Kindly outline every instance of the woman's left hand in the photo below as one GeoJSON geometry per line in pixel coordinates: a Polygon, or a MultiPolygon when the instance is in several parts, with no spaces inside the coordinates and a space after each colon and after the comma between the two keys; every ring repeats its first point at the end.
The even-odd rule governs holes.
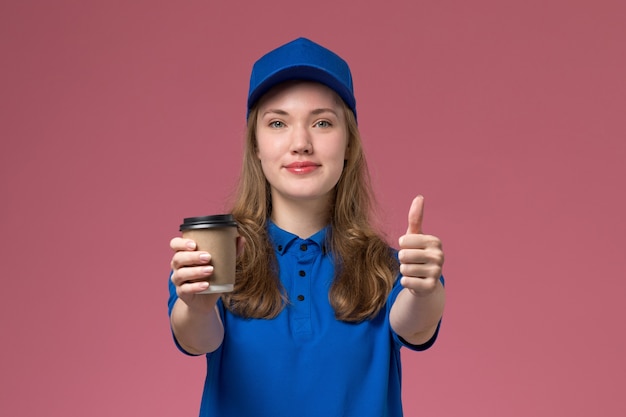
{"type": "Polygon", "coordinates": [[[441,240],[435,236],[423,234],[422,229],[424,202],[424,197],[420,195],[413,200],[408,216],[408,226],[407,233],[399,238],[399,250],[400,272],[403,276],[400,283],[418,297],[432,293],[439,285],[444,259],[441,240]]]}

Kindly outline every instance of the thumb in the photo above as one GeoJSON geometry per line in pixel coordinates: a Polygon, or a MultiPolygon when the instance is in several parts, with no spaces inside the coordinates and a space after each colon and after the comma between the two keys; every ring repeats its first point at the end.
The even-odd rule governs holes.
{"type": "Polygon", "coordinates": [[[408,225],[407,234],[422,234],[423,208],[424,210],[424,196],[419,195],[413,199],[409,212],[408,217],[408,225]]]}

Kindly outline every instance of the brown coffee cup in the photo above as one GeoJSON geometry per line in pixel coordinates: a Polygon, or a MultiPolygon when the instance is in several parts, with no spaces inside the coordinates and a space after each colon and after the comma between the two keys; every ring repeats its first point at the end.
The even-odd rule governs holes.
{"type": "Polygon", "coordinates": [[[199,293],[200,294],[229,292],[233,291],[235,281],[236,253],[237,224],[232,215],[228,214],[185,218],[180,227],[183,238],[194,240],[197,245],[197,250],[208,252],[211,256],[211,264],[214,269],[212,273],[208,278],[209,288],[199,293]]]}

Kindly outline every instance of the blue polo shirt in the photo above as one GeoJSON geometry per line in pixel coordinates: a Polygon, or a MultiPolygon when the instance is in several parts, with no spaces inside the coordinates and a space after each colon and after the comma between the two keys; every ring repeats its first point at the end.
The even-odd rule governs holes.
{"type": "MultiPolygon", "coordinates": [[[[206,355],[207,371],[200,413],[200,417],[380,417],[402,417],[400,347],[406,346],[414,350],[425,350],[433,344],[438,334],[424,345],[414,346],[402,341],[391,328],[389,322],[390,308],[402,288],[397,280],[385,306],[375,318],[356,324],[337,321],[328,299],[329,289],[334,276],[334,267],[331,254],[325,250],[327,227],[307,239],[302,239],[269,223],[268,229],[278,262],[281,281],[291,301],[275,319],[246,319],[232,314],[218,300],[218,306],[225,329],[224,341],[216,351],[206,355]]],[[[177,298],[174,286],[170,283],[169,312],[177,298]]]]}

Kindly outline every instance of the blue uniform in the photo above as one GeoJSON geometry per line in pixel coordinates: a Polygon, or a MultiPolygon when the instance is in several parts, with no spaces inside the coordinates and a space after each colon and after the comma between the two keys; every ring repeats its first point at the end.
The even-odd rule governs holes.
{"type": "MultiPolygon", "coordinates": [[[[406,346],[414,350],[428,349],[435,341],[437,334],[424,345],[414,346],[402,341],[391,328],[389,322],[389,310],[402,287],[397,280],[385,306],[374,319],[355,324],[337,321],[327,296],[335,273],[332,257],[324,248],[327,228],[306,239],[302,239],[269,223],[268,229],[278,262],[281,280],[291,301],[275,319],[245,319],[230,313],[219,300],[218,306],[225,329],[224,341],[219,349],[206,355],[208,369],[203,393],[200,416],[239,417],[336,417],[402,417],[400,347],[406,346]]],[[[176,300],[175,288],[170,281],[169,312],[176,300]]]]}

